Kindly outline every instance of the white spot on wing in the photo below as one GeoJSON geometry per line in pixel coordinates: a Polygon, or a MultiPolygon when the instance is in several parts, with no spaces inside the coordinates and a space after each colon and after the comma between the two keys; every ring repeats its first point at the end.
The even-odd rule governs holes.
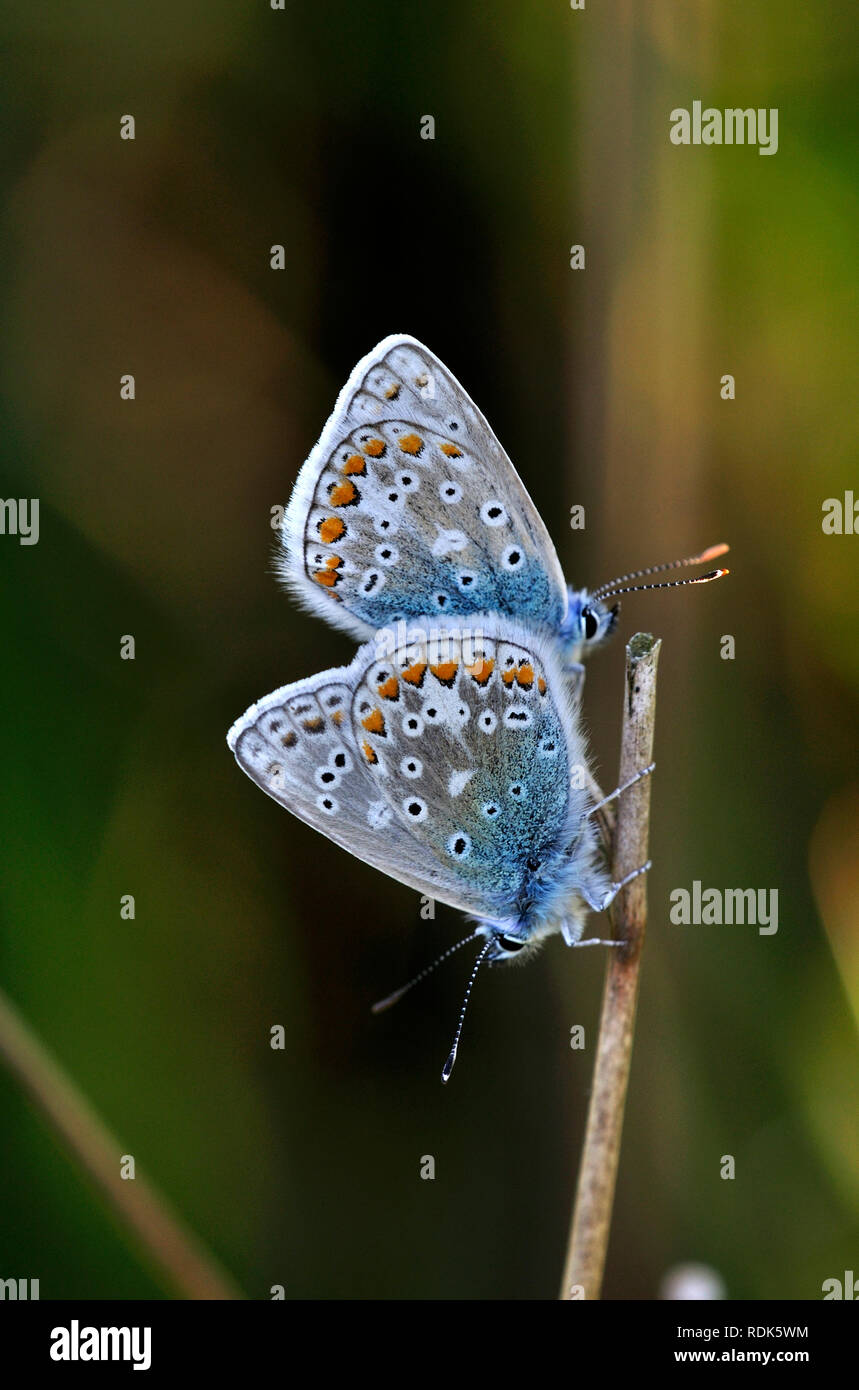
{"type": "Polygon", "coordinates": [[[372,830],[377,830],[382,828],[390,821],[392,814],[391,808],[383,801],[378,801],[370,804],[368,808],[368,824],[372,830]]]}
{"type": "Polygon", "coordinates": [[[450,797],[456,797],[460,795],[469,781],[474,775],[474,770],[461,770],[452,772],[449,780],[448,789],[450,797]]]}
{"type": "Polygon", "coordinates": [[[443,528],[438,526],[439,534],[432,547],[432,554],[437,558],[463,550],[470,544],[468,538],[462,531],[443,528]]]}

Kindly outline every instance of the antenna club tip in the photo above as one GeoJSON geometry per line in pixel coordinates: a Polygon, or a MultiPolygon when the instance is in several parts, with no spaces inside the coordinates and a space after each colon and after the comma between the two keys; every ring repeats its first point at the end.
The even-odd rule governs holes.
{"type": "Polygon", "coordinates": [[[445,1084],[449,1081],[456,1059],[456,1048],[453,1048],[444,1065],[441,1076],[442,1083],[445,1084]]]}
{"type": "Polygon", "coordinates": [[[371,1007],[371,1013],[377,1015],[387,1010],[395,1004],[406,992],[406,988],[401,988],[385,998],[374,1003],[371,1007]]]}
{"type": "Polygon", "coordinates": [[[705,563],[710,561],[728,552],[730,547],[727,543],[719,543],[706,549],[698,558],[700,562],[705,563]]]}
{"type": "MultiPolygon", "coordinates": [[[[731,571],[726,568],[718,568],[703,575],[687,581],[684,583],[698,584],[712,582],[728,575],[731,571]]],[[[681,586],[685,581],[680,581],[681,586]]]]}

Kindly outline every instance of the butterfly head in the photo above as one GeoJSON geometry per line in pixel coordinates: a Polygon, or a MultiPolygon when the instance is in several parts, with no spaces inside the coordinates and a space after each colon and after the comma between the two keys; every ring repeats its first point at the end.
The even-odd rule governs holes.
{"type": "Polygon", "coordinates": [[[568,588],[568,613],[559,635],[569,644],[566,653],[568,660],[579,661],[607,639],[615,629],[620,611],[620,603],[610,604],[585,589],[578,590],[568,588]]]}

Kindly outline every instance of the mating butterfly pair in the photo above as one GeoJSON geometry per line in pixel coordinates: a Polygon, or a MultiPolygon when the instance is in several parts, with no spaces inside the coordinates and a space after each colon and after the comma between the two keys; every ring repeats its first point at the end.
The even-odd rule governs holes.
{"type": "MultiPolygon", "coordinates": [[[[606,908],[617,891],[599,860],[577,699],[582,677],[581,658],[612,631],[624,582],[661,570],[708,561],[728,549],[719,545],[691,559],[630,574],[593,592],[568,588],[547,530],[507,455],[465,391],[435,356],[411,337],[386,338],[356,366],[297,482],[281,528],[280,575],[302,605],[363,641],[351,664],[284,687],[251,706],[229,731],[228,741],[242,769],[275,800],[350,852],[418,891],[474,915],[481,947],[468,990],[482,960],[505,961],[559,931],[570,946],[581,943],[585,913],[606,908]]],[[[708,582],[728,571],[717,570],[676,584],[708,582]]],[[[454,1062],[459,1031],[442,1076],[446,1081],[454,1062]]]]}

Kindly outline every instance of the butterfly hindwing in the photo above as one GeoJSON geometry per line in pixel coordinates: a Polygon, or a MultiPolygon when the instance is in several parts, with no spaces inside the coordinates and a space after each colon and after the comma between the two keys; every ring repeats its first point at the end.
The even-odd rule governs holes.
{"type": "Polygon", "coordinates": [[[283,524],[280,569],[284,580],[310,609],[363,639],[394,622],[430,615],[443,619],[483,611],[501,612],[528,622],[559,626],[566,612],[567,594],[557,555],[540,516],[498,440],[463,388],[432,353],[411,337],[386,338],[353,370],[317,445],[300,472],[283,524]]]}
{"type": "Polygon", "coordinates": [[[437,631],[427,644],[412,640],[367,669],[353,700],[353,730],[363,758],[395,820],[412,831],[423,861],[434,861],[481,898],[480,915],[499,919],[517,914],[530,863],[561,862],[585,807],[585,796],[571,789],[571,766],[583,762],[584,752],[574,715],[566,710],[563,681],[537,638],[487,615],[470,620],[468,633],[437,631]]]}

